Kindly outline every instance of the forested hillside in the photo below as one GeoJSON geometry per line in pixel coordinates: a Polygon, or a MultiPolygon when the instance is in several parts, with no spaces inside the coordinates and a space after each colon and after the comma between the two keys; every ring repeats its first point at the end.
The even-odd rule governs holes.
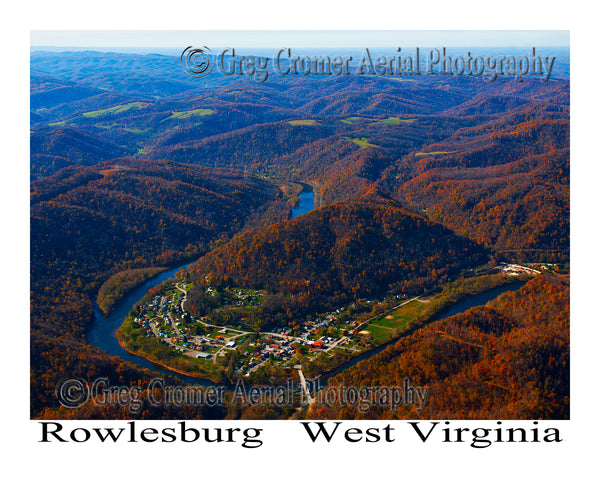
{"type": "MultiPolygon", "coordinates": [[[[211,285],[228,284],[269,291],[279,294],[279,304],[274,312],[263,312],[265,320],[277,318],[286,323],[309,312],[332,307],[351,300],[388,292],[405,294],[420,292],[464,270],[487,262],[487,253],[476,244],[453,234],[450,230],[404,210],[395,202],[373,195],[324,207],[299,217],[239,235],[230,242],[212,251],[195,264],[193,272],[201,291],[207,283],[211,285]]],[[[190,308],[194,311],[194,290],[190,295],[190,308]]]]}

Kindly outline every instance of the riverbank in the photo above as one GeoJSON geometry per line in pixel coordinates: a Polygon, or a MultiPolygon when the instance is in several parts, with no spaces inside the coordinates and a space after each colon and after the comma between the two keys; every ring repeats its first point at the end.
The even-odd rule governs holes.
{"type": "Polygon", "coordinates": [[[98,291],[96,302],[98,306],[104,315],[108,315],[113,309],[124,297],[138,286],[153,277],[169,268],[170,267],[150,267],[144,268],[125,270],[117,273],[109,277],[102,285],[98,291]]]}
{"type": "Polygon", "coordinates": [[[307,181],[285,180],[277,178],[263,177],[274,183],[281,191],[287,199],[287,205],[291,208],[291,218],[321,206],[321,194],[319,185],[313,181],[307,181]],[[299,208],[303,212],[294,214],[299,208]]]}
{"type": "MultiPolygon", "coordinates": [[[[127,318],[115,333],[115,336],[119,344],[124,350],[133,355],[138,356],[164,369],[189,378],[206,381],[216,384],[222,384],[226,378],[225,375],[225,370],[220,368],[211,370],[202,369],[202,365],[196,362],[192,358],[186,359],[182,357],[170,359],[162,358],[145,350],[134,343],[132,338],[127,333],[127,318]],[[201,369],[200,372],[189,369],[192,365],[201,369]],[[188,368],[181,368],[184,366],[188,368]]],[[[171,350],[168,346],[164,348],[171,350]]],[[[149,341],[148,344],[154,346],[149,341]]]]}

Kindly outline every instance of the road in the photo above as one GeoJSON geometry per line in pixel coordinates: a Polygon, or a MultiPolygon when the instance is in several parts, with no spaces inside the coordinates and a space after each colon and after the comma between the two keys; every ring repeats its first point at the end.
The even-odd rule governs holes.
{"type": "MultiPolygon", "coordinates": [[[[252,332],[245,332],[240,334],[232,336],[227,339],[228,342],[233,341],[240,337],[250,334],[252,332]]],[[[217,358],[222,350],[227,349],[229,348],[224,345],[219,348],[215,354],[213,360],[214,363],[216,363],[217,358]]]]}
{"type": "Polygon", "coordinates": [[[183,336],[180,331],[176,324],[176,322],[173,318],[169,312],[166,317],[163,317],[166,321],[168,317],[169,322],[170,320],[171,325],[175,331],[176,332],[176,336],[178,341],[182,341],[183,337],[183,336]]]}
{"type": "Polygon", "coordinates": [[[299,378],[306,397],[308,401],[308,405],[310,405],[315,402],[315,398],[311,395],[307,385],[306,380],[303,373],[301,365],[296,364],[294,367],[298,372],[299,378]]]}

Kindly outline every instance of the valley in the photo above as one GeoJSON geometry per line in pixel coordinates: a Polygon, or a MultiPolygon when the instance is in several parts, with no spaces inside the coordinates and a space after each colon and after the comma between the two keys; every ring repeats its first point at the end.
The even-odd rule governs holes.
{"type": "MultiPolygon", "coordinates": [[[[541,272],[530,268],[517,265],[501,266],[502,273],[490,274],[478,273],[464,285],[450,284],[427,294],[410,298],[399,295],[342,306],[330,312],[316,313],[313,320],[293,321],[290,328],[276,327],[266,331],[248,328],[242,318],[252,315],[263,302],[267,292],[235,288],[206,288],[206,294],[216,299],[209,315],[197,318],[186,311],[187,293],[192,287],[191,283],[175,279],[167,280],[150,294],[138,301],[116,333],[119,342],[128,352],[135,352],[153,362],[193,377],[206,378],[218,382],[226,377],[231,384],[241,377],[251,384],[263,382],[267,374],[285,380],[295,369],[302,368],[313,379],[329,373],[352,359],[425,325],[438,315],[471,296],[499,290],[500,287],[515,285],[517,289],[524,281],[541,272]],[[229,323],[236,317],[242,319],[234,324],[229,323]]],[[[176,277],[186,276],[181,270],[176,277]]],[[[537,267],[548,269],[546,265],[537,267]]]]}
{"type": "MultiPolygon", "coordinates": [[[[156,370],[228,385],[241,378],[253,385],[279,385],[302,372],[304,378],[363,379],[352,362],[362,357],[361,371],[372,371],[372,381],[413,375],[448,396],[449,385],[460,384],[463,374],[479,382],[485,378],[472,351],[464,353],[463,370],[450,368],[460,341],[489,346],[498,373],[519,368],[509,349],[493,357],[494,342],[523,342],[526,357],[535,350],[529,333],[539,332],[540,349],[555,355],[536,354],[530,374],[544,387],[531,394],[553,419],[568,416],[568,402],[547,400],[567,398],[568,339],[553,336],[565,326],[540,316],[539,325],[529,321],[533,299],[550,290],[556,302],[545,309],[564,319],[570,257],[570,85],[568,75],[555,74],[551,81],[497,79],[494,83],[467,77],[400,79],[380,77],[274,77],[260,84],[250,79],[215,75],[199,81],[184,74],[170,56],[83,52],[32,52],[30,132],[31,314],[31,417],[128,418],[129,412],[92,407],[74,413],[58,405],[53,392],[59,378],[107,376],[113,383],[132,385],[151,379],[156,370]],[[497,287],[526,282],[503,315],[485,311],[479,315],[500,322],[497,330],[481,332],[467,322],[445,332],[440,357],[422,357],[428,350],[421,337],[439,331],[437,314],[468,297],[497,287]],[[166,280],[141,293],[132,310],[122,312],[122,301],[155,276],[162,279],[166,280]],[[398,375],[381,367],[381,358],[393,350],[398,375]],[[97,323],[119,311],[119,325],[97,323]],[[511,312],[519,310],[527,320],[522,326],[511,312]],[[423,346],[420,350],[397,350],[408,343],[423,346]],[[447,382],[431,372],[449,371],[447,382]],[[119,348],[110,343],[118,326],[119,348]],[[540,357],[553,364],[546,369],[537,363],[540,357]]],[[[290,411],[267,407],[218,411],[151,409],[144,418],[223,416],[234,418],[361,417],[358,413],[318,407],[290,411]]],[[[466,402],[452,403],[456,416],[494,415],[487,406],[466,402]]],[[[531,414],[533,406],[520,403],[515,389],[503,409],[516,419],[531,414]]],[[[432,414],[449,416],[450,410],[438,402],[432,414]]],[[[481,393],[486,405],[495,392],[481,393]]]]}

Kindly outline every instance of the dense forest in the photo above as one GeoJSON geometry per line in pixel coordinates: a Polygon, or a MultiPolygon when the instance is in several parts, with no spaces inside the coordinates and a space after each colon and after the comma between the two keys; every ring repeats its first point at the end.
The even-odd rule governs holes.
{"type": "MultiPolygon", "coordinates": [[[[403,78],[369,77],[275,77],[261,84],[244,77],[209,76],[200,82],[182,72],[176,57],[91,52],[31,53],[30,111],[31,239],[31,416],[129,417],[131,412],[91,407],[72,412],[59,407],[53,390],[60,378],[108,376],[116,384],[137,385],[149,378],[150,373],[92,347],[85,341],[96,299],[107,312],[124,292],[158,269],[196,260],[188,307],[198,316],[207,311],[207,285],[246,287],[265,290],[265,302],[243,321],[258,328],[288,325],[316,312],[374,296],[420,294],[487,264],[552,262],[569,271],[570,83],[567,75],[558,74],[547,82],[499,78],[494,83],[466,76],[403,78]],[[306,184],[315,191],[317,209],[290,219],[291,190],[306,184]]],[[[516,293],[463,315],[422,329],[334,380],[338,382],[392,382],[405,376],[432,387],[433,394],[424,418],[568,417],[568,280],[543,276],[516,293]]],[[[156,409],[142,413],[144,418],[223,416],[228,412],[156,409]]],[[[314,408],[309,414],[321,418],[362,417],[358,412],[314,408]]],[[[413,417],[414,412],[401,409],[373,416],[413,417]]]]}
{"type": "Polygon", "coordinates": [[[206,285],[220,285],[227,284],[265,290],[276,295],[261,311],[261,324],[271,324],[276,320],[288,323],[310,312],[331,308],[354,299],[366,298],[389,291],[393,293],[420,293],[465,269],[485,263],[487,259],[486,251],[476,244],[454,234],[449,230],[422,217],[406,211],[393,201],[372,195],[323,207],[299,217],[236,236],[232,241],[210,252],[194,265],[191,277],[196,279],[197,289],[190,292],[190,308],[199,315],[201,299],[197,293],[204,290],[206,285]]]}

